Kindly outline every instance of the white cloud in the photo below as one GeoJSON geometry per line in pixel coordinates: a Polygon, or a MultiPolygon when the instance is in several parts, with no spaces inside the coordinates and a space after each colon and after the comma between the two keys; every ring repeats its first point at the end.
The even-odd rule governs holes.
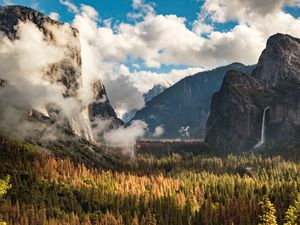
{"type": "Polygon", "coordinates": [[[288,5],[293,6],[298,6],[300,1],[288,0],[267,0],[263,1],[259,0],[243,0],[227,1],[225,2],[221,0],[206,0],[202,8],[202,15],[200,12],[199,17],[209,19],[218,23],[225,23],[231,20],[235,20],[238,24],[230,30],[225,32],[212,31],[201,49],[208,56],[206,59],[208,65],[212,65],[228,63],[228,60],[233,61],[239,61],[246,64],[254,64],[257,62],[258,58],[265,46],[267,39],[272,35],[276,33],[286,33],[298,37],[300,36],[300,20],[283,11],[283,7],[288,5]]]}
{"type": "Polygon", "coordinates": [[[160,126],[158,126],[156,127],[152,136],[155,137],[159,137],[164,134],[165,130],[164,132],[164,129],[162,125],[160,126]]]}
{"type": "Polygon", "coordinates": [[[212,25],[211,24],[207,24],[205,20],[207,16],[205,13],[199,13],[196,20],[193,23],[193,32],[194,32],[199,35],[211,33],[214,29],[212,25]]]}
{"type": "MultiPolygon", "coordinates": [[[[0,97],[0,102],[7,101],[6,107],[0,109],[1,119],[0,127],[7,132],[12,132],[19,137],[23,137],[27,135],[32,135],[39,130],[41,132],[39,135],[45,134],[44,130],[52,127],[36,127],[35,123],[31,123],[26,119],[27,115],[24,116],[23,110],[34,109],[42,113],[47,116],[51,113],[47,110],[49,106],[59,109],[60,113],[56,115],[57,123],[65,123],[65,118],[68,118],[70,125],[75,133],[93,141],[89,121],[82,109],[83,107],[80,101],[74,97],[65,98],[66,87],[61,83],[57,82],[64,74],[60,67],[63,63],[69,65],[73,63],[69,56],[75,52],[78,43],[71,29],[66,26],[60,26],[60,33],[56,25],[45,24],[44,28],[53,32],[52,41],[46,40],[44,33],[39,30],[36,25],[30,22],[20,22],[15,28],[17,32],[17,39],[11,41],[1,33],[0,45],[1,49],[0,54],[0,71],[1,75],[9,84],[7,90],[11,92],[8,96],[6,90],[1,90],[0,97]],[[58,66],[57,70],[52,68],[51,75],[47,74],[53,65],[58,66]],[[21,105],[26,105],[25,109],[21,105]]],[[[80,69],[75,62],[74,69],[80,69]]],[[[54,129],[53,137],[57,135],[57,131],[54,129]]],[[[47,132],[46,137],[51,134],[47,132]]],[[[53,127],[57,126],[54,123],[53,127]]]]}
{"type": "Polygon", "coordinates": [[[3,0],[3,4],[6,5],[13,5],[14,4],[12,0],[3,0]]]}
{"type": "Polygon", "coordinates": [[[154,85],[159,84],[169,86],[174,84],[185,77],[188,76],[195,74],[199,72],[203,71],[203,69],[199,67],[192,67],[185,69],[174,69],[167,73],[159,73],[148,71],[138,71],[130,72],[128,68],[124,65],[120,65],[120,66],[117,71],[118,74],[126,76],[130,79],[133,85],[137,88],[139,92],[144,93],[151,89],[154,85]]]}
{"type": "Polygon", "coordinates": [[[68,12],[69,11],[73,13],[79,13],[79,10],[75,4],[70,1],[66,0],[60,0],[60,2],[61,4],[66,6],[68,8],[68,12]]]}
{"type": "MultiPolygon", "coordinates": [[[[158,15],[151,13],[144,16],[142,20],[135,23],[136,24],[120,23],[115,29],[111,28],[109,24],[104,27],[98,27],[95,21],[86,12],[82,13],[80,18],[77,16],[77,21],[82,20],[81,24],[85,24],[84,30],[89,30],[91,36],[95,40],[94,44],[99,50],[103,61],[115,64],[124,62],[129,58],[134,59],[142,59],[147,67],[159,68],[162,64],[169,65],[185,65],[206,68],[210,68],[231,63],[235,61],[239,61],[246,64],[254,64],[256,63],[268,37],[277,32],[297,34],[296,29],[299,23],[299,20],[280,10],[274,10],[275,14],[269,14],[263,17],[258,17],[250,23],[244,23],[240,22],[236,27],[226,32],[220,32],[213,30],[212,24],[205,23],[207,16],[227,18],[234,15],[234,13],[224,15],[219,13],[226,13],[218,9],[224,7],[218,0],[208,0],[205,4],[206,10],[205,14],[199,14],[197,19],[193,25],[193,31],[187,28],[185,18],[181,18],[174,15],[158,15]],[[207,37],[202,37],[201,34],[207,34],[207,37]],[[90,32],[92,28],[96,32],[90,32]]],[[[134,1],[135,8],[141,4],[141,1],[134,1]]],[[[247,20],[245,16],[241,16],[241,21],[247,20]]],[[[244,15],[242,9],[242,13],[238,13],[234,16],[244,15]]],[[[247,9],[251,11],[263,11],[257,9],[253,10],[247,9]]],[[[223,21],[222,18],[217,21],[223,21]]]]}
{"type": "Polygon", "coordinates": [[[50,18],[57,21],[59,20],[60,16],[59,14],[55,12],[51,12],[49,15],[50,18]]]}
{"type": "Polygon", "coordinates": [[[147,125],[142,121],[133,121],[131,125],[128,127],[122,127],[118,129],[112,130],[104,134],[104,138],[106,142],[114,146],[116,146],[122,148],[124,152],[128,154],[133,157],[134,155],[134,147],[137,139],[144,136],[147,125]]]}
{"type": "Polygon", "coordinates": [[[145,0],[133,0],[132,5],[132,9],[133,7],[134,12],[131,12],[127,14],[127,17],[132,19],[135,20],[139,19],[148,14],[155,14],[154,5],[155,5],[154,3],[148,4],[150,3],[145,3],[145,0]]]}
{"type": "Polygon", "coordinates": [[[210,14],[211,14],[213,21],[223,23],[229,20],[237,20],[242,22],[249,21],[258,17],[263,17],[269,14],[275,14],[281,11],[285,5],[299,5],[299,0],[263,0],[265,1],[257,0],[237,0],[233,1],[213,0],[206,0],[204,4],[203,9],[210,14]]]}

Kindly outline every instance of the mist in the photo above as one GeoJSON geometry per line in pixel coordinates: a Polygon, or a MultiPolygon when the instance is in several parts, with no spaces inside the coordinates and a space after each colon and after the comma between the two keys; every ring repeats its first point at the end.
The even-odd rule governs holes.
{"type": "MultiPolygon", "coordinates": [[[[45,24],[46,34],[30,21],[20,22],[15,27],[16,39],[11,40],[1,33],[0,48],[0,78],[6,81],[0,88],[0,102],[2,106],[0,110],[1,120],[0,125],[2,135],[12,136],[23,139],[34,138],[47,141],[63,137],[59,127],[69,127],[74,134],[93,142],[104,141],[108,144],[120,147],[128,154],[134,155],[134,147],[136,139],[143,136],[147,125],[141,121],[137,121],[127,128],[121,127],[112,129],[112,120],[98,118],[91,122],[89,115],[88,107],[96,99],[91,85],[96,81],[106,81],[110,93],[116,93],[111,96],[117,107],[125,112],[129,107],[143,107],[144,103],[142,98],[137,89],[133,87],[130,81],[123,76],[119,77],[116,73],[111,76],[109,71],[113,71],[113,65],[101,62],[101,52],[95,43],[90,40],[88,34],[81,30],[79,35],[67,25],[45,24]],[[32,116],[43,118],[43,122],[34,120],[32,116]],[[52,34],[51,38],[47,37],[47,31],[52,34]],[[125,95],[128,101],[123,101],[125,95]],[[78,51],[82,54],[77,56],[78,51]]],[[[107,96],[105,96],[97,101],[107,101],[107,96]]]]}

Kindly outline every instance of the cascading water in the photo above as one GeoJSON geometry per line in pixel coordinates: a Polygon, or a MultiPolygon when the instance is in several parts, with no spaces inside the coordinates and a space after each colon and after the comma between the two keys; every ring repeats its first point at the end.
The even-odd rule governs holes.
{"type": "Polygon", "coordinates": [[[270,108],[269,106],[265,108],[263,113],[263,117],[261,131],[261,140],[254,146],[254,150],[255,149],[262,146],[265,142],[265,128],[266,116],[267,110],[271,109],[270,108]]]}

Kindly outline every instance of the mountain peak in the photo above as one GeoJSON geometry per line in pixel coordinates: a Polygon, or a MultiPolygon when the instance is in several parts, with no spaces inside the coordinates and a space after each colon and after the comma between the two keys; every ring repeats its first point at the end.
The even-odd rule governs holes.
{"type": "Polygon", "coordinates": [[[267,42],[267,46],[274,45],[272,44],[284,46],[284,44],[286,44],[290,42],[296,42],[300,43],[300,39],[287,34],[277,33],[269,37],[267,42]]]}
{"type": "Polygon", "coordinates": [[[145,102],[146,103],[150,101],[154,98],[160,94],[167,88],[172,85],[162,84],[155,84],[148,92],[143,95],[145,102]]]}
{"type": "Polygon", "coordinates": [[[300,81],[300,66],[299,62],[300,54],[300,39],[293,37],[289,35],[279,33],[272,36],[268,39],[266,47],[259,59],[259,61],[256,68],[253,72],[253,76],[258,79],[264,82],[267,86],[272,87],[276,86],[281,83],[287,81],[300,81]]]}
{"type": "MultiPolygon", "coordinates": [[[[47,23],[55,25],[63,25],[63,23],[56,21],[52,19],[48,16],[34,9],[28,7],[16,5],[8,5],[10,6],[6,6],[0,7],[0,30],[5,33],[5,34],[8,38],[12,40],[16,38],[15,26],[21,21],[23,22],[30,21],[36,25],[39,29],[45,30],[44,24],[47,23]]],[[[72,31],[73,29],[74,36],[76,36],[78,32],[75,28],[71,27],[72,31]]]]}

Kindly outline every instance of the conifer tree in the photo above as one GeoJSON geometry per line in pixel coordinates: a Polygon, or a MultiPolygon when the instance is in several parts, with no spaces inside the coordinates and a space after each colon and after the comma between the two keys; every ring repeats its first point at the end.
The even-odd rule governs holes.
{"type": "MultiPolygon", "coordinates": [[[[2,198],[2,196],[6,194],[7,190],[11,188],[11,185],[9,184],[10,178],[8,175],[4,180],[0,179],[0,198],[2,198]]],[[[1,221],[0,220],[0,225],[5,225],[8,223],[1,221]]]]}
{"type": "Polygon", "coordinates": [[[277,225],[276,218],[276,210],[275,208],[267,196],[263,196],[262,200],[259,204],[260,208],[259,223],[258,225],[277,225]]]}
{"type": "Polygon", "coordinates": [[[300,224],[300,194],[298,194],[296,199],[295,200],[292,205],[290,205],[286,213],[285,217],[285,221],[284,225],[296,225],[300,224]]]}
{"type": "Polygon", "coordinates": [[[156,225],[157,223],[155,216],[155,215],[151,213],[151,212],[149,208],[146,213],[142,218],[141,221],[141,225],[156,225]]]}
{"type": "Polygon", "coordinates": [[[0,199],[5,193],[6,195],[7,190],[11,188],[11,185],[9,184],[10,178],[8,175],[6,178],[2,180],[1,178],[0,181],[0,199]]]}
{"type": "Polygon", "coordinates": [[[134,213],[134,217],[132,223],[132,225],[139,225],[139,222],[138,217],[136,213],[134,213]]]}

